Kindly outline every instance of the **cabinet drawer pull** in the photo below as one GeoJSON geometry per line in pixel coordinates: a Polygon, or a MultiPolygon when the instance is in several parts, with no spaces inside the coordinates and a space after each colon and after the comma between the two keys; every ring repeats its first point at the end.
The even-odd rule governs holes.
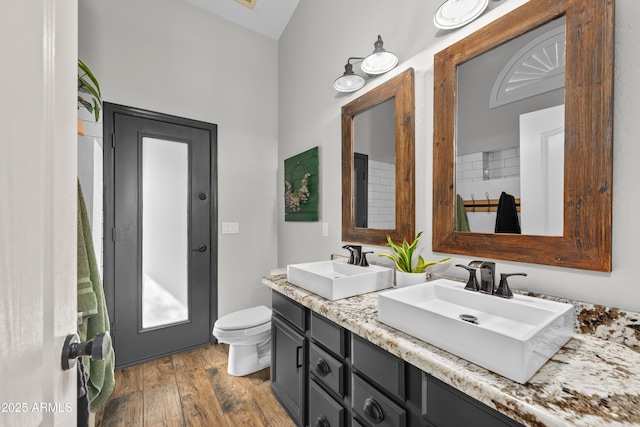
{"type": "Polygon", "coordinates": [[[323,377],[327,375],[331,372],[330,366],[328,364],[324,359],[321,358],[317,361],[316,366],[316,372],[322,377],[323,377]]]}
{"type": "Polygon", "coordinates": [[[301,350],[304,348],[302,346],[298,346],[296,349],[296,366],[297,368],[301,368],[302,366],[301,350]]]}
{"type": "Polygon", "coordinates": [[[328,420],[325,415],[321,414],[320,414],[316,421],[315,426],[318,427],[331,427],[331,426],[328,420]]]}
{"type": "Polygon", "coordinates": [[[365,400],[363,410],[365,414],[373,419],[377,423],[384,421],[384,413],[382,409],[378,403],[371,397],[370,397],[365,400]]]}

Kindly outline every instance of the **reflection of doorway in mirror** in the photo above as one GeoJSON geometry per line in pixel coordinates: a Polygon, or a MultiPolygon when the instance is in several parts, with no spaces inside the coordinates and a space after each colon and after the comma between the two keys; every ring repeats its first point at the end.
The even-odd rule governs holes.
{"type": "Polygon", "coordinates": [[[396,194],[395,179],[396,174],[395,157],[395,96],[373,107],[354,117],[354,175],[353,199],[355,210],[355,227],[374,229],[396,229],[396,207],[395,198],[396,194]],[[363,158],[368,159],[364,163],[363,158]]]}
{"type": "Polygon", "coordinates": [[[354,211],[354,224],[356,228],[368,228],[368,179],[369,175],[368,168],[368,155],[358,153],[354,153],[354,171],[353,175],[354,177],[353,196],[355,213],[354,211]]]}
{"type": "Polygon", "coordinates": [[[391,229],[395,228],[395,164],[383,162],[373,160],[369,161],[369,156],[361,153],[354,153],[354,182],[353,191],[355,228],[391,229]]]}
{"type": "Polygon", "coordinates": [[[523,234],[557,236],[563,235],[564,211],[564,105],[560,105],[520,115],[521,187],[521,228],[523,234]]]}

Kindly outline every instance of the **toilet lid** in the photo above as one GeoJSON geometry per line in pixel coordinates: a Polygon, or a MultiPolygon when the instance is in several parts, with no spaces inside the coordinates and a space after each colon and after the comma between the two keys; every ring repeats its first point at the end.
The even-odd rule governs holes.
{"type": "Polygon", "coordinates": [[[218,319],[215,323],[215,327],[221,330],[231,330],[244,329],[257,326],[271,321],[272,310],[264,306],[258,306],[238,311],[224,316],[218,319]]]}

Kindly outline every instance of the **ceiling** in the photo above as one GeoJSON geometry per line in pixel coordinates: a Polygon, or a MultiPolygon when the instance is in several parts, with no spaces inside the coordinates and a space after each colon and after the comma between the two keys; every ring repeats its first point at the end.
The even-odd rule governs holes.
{"type": "Polygon", "coordinates": [[[273,39],[278,40],[297,6],[300,0],[257,0],[253,9],[250,9],[242,4],[234,0],[183,0],[189,3],[218,15],[223,18],[256,32],[264,35],[273,39]]]}

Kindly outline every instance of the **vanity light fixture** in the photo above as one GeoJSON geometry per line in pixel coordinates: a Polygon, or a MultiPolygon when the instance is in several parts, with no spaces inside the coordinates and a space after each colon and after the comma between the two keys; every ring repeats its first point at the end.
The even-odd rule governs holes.
{"type": "Polygon", "coordinates": [[[361,69],[370,76],[374,76],[386,73],[395,67],[398,62],[398,57],[394,54],[383,49],[383,42],[379,34],[377,40],[374,44],[374,51],[366,57],[350,57],[346,65],[344,74],[334,81],[334,89],[340,92],[353,92],[358,90],[364,86],[365,82],[364,77],[354,73],[351,61],[361,60],[361,69]]]}

